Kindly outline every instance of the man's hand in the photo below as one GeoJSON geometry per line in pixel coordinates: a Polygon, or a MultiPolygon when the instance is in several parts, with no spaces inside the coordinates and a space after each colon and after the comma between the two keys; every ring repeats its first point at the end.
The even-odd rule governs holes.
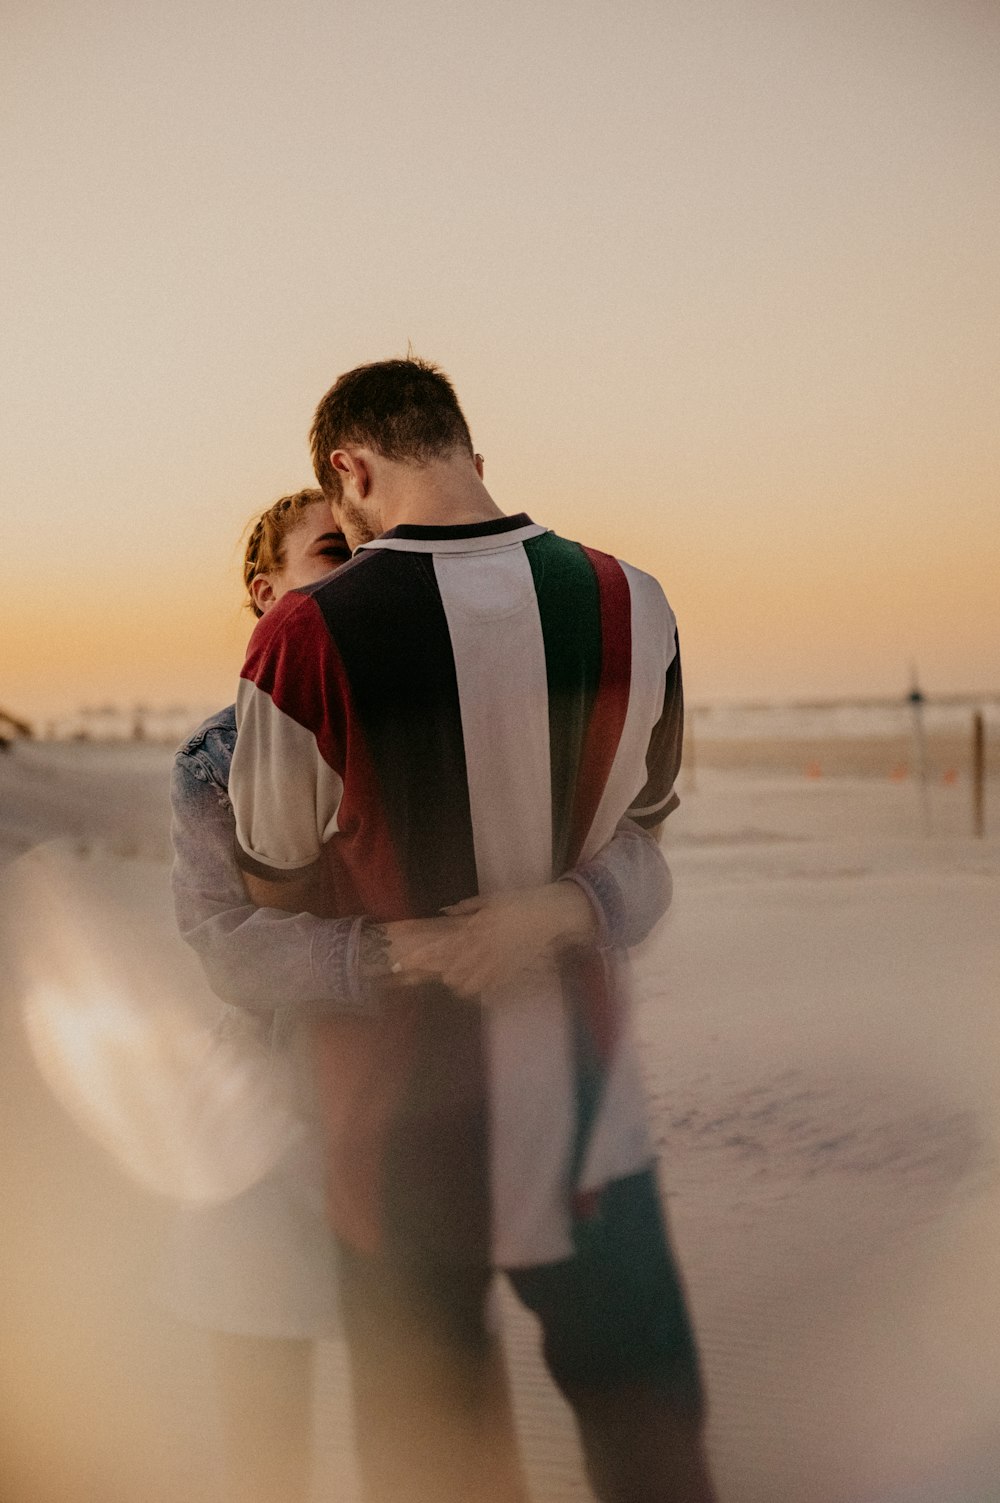
{"type": "Polygon", "coordinates": [[[551,963],[562,950],[591,942],[596,932],[596,921],[589,902],[581,889],[571,882],[557,882],[546,886],[469,899],[445,910],[446,918],[417,921],[416,925],[385,925],[394,945],[393,931],[405,929],[389,969],[401,984],[418,984],[432,979],[439,981],[460,996],[471,999],[530,970],[551,963]]]}
{"type": "MultiPolygon", "coordinates": [[[[534,888],[511,891],[486,898],[475,897],[454,905],[437,918],[365,923],[361,932],[360,975],[365,984],[393,988],[438,981],[463,998],[471,999],[528,971],[551,963],[563,950],[592,942],[598,926],[588,899],[575,883],[561,881],[534,888]]],[[[253,903],[298,912],[319,910],[323,892],[316,874],[298,880],[273,882],[243,873],[247,893],[253,903]]]]}
{"type": "Polygon", "coordinates": [[[362,979],[367,983],[383,982],[388,985],[410,985],[440,977],[436,971],[418,969],[414,963],[414,957],[458,930],[460,921],[453,919],[433,918],[384,922],[368,920],[361,930],[359,965],[362,979]]]}

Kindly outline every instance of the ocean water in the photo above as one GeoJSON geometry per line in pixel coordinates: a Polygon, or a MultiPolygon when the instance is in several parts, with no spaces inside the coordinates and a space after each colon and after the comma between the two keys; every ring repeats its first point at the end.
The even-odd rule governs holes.
{"type": "MultiPolygon", "coordinates": [[[[688,705],[688,716],[695,730],[712,739],[754,740],[761,739],[847,739],[909,735],[914,727],[914,707],[906,700],[873,702],[837,702],[809,704],[688,705]]],[[[971,731],[973,714],[981,709],[987,730],[1000,728],[1000,698],[924,701],[920,711],[927,734],[971,731]]]]}

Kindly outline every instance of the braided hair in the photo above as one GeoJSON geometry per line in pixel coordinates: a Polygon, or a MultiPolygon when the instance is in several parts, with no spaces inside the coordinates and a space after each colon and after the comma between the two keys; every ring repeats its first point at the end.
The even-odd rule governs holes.
{"type": "Polygon", "coordinates": [[[284,564],[284,541],[288,534],[297,526],[308,506],[327,501],[323,492],[315,488],[308,488],[282,497],[259,516],[251,527],[245,549],[243,575],[249,598],[248,604],[258,618],[263,614],[252,599],[251,584],[256,575],[272,573],[284,564]]]}

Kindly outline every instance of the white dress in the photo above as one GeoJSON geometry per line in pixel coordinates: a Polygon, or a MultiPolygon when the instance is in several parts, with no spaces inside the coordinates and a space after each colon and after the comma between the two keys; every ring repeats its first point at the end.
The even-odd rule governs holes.
{"type": "MultiPolygon", "coordinates": [[[[325,1214],[322,1147],[316,1120],[309,1110],[303,1113],[303,1131],[274,1167],[246,1191],[220,1202],[180,1207],[170,1227],[159,1273],[157,1298],[174,1316],[205,1328],[249,1336],[319,1339],[338,1335],[339,1328],[334,1244],[325,1214]]],[[[303,1058],[292,1040],[277,1061],[302,1082],[300,1100],[308,1095],[303,1058]]],[[[254,1021],[227,1007],[219,1030],[230,1043],[242,1024],[252,1028],[254,1021]]]]}

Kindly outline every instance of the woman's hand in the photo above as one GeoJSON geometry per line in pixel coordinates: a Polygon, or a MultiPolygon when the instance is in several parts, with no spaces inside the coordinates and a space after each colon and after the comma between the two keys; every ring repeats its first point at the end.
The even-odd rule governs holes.
{"type": "Polygon", "coordinates": [[[539,887],[468,899],[445,910],[446,918],[383,926],[389,936],[392,956],[389,968],[395,980],[405,985],[437,980],[462,997],[471,999],[532,969],[551,963],[563,949],[592,942],[597,926],[591,905],[582,890],[572,882],[558,882],[539,887]],[[400,930],[398,947],[394,932],[400,930]]]}

